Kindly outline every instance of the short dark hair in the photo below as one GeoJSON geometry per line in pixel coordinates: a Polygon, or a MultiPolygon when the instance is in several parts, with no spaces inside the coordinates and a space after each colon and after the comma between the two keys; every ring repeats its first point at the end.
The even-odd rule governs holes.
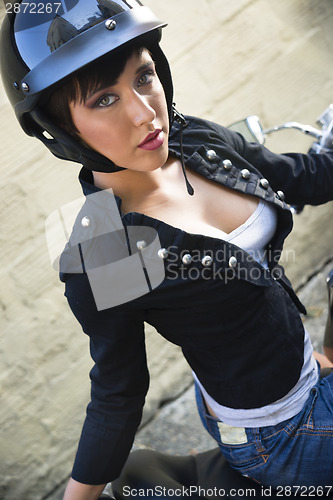
{"type": "Polygon", "coordinates": [[[70,110],[69,103],[84,102],[91,93],[100,89],[105,88],[114,84],[124,69],[129,58],[136,52],[139,54],[145,49],[140,45],[130,44],[120,50],[115,52],[111,52],[99,59],[82,68],[66,79],[49,97],[43,107],[46,112],[59,126],[63,128],[72,135],[76,136],[79,132],[73,122],[70,110]]]}

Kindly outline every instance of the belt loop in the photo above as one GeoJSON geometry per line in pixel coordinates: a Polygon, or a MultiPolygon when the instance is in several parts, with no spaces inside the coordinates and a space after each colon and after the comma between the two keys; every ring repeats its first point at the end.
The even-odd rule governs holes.
{"type": "Polygon", "coordinates": [[[261,440],[261,437],[260,428],[256,427],[258,428],[253,428],[253,441],[255,445],[256,449],[258,453],[262,453],[266,451],[266,449],[261,440]]]}

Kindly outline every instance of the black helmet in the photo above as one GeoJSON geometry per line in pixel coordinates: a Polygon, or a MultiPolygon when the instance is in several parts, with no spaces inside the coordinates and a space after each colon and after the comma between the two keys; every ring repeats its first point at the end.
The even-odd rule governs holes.
{"type": "Polygon", "coordinates": [[[157,73],[165,90],[170,120],[173,114],[172,107],[173,92],[172,81],[168,62],[159,45],[161,29],[165,24],[157,19],[150,9],[142,5],[139,0],[63,0],[58,2],[46,0],[35,3],[14,1],[12,11],[6,15],[1,28],[0,53],[1,74],[6,92],[22,128],[29,135],[39,138],[57,158],[78,162],[93,170],[104,172],[122,170],[101,154],[87,148],[57,125],[43,110],[40,104],[58,83],[81,68],[109,53],[120,49],[130,42],[143,38],[155,61],[157,73]]]}

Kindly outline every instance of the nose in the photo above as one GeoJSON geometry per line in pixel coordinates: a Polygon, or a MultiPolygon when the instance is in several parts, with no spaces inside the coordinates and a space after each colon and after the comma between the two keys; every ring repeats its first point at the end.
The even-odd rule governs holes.
{"type": "Polygon", "coordinates": [[[128,101],[128,114],[134,125],[138,127],[142,125],[147,123],[151,123],[156,117],[156,113],[154,109],[151,105],[147,96],[140,95],[140,94],[134,91],[132,92],[131,97],[128,101]]]}

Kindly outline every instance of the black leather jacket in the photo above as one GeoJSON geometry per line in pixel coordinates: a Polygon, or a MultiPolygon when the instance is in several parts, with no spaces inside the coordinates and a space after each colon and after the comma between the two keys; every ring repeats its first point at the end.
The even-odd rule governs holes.
{"type": "MultiPolygon", "coordinates": [[[[68,302],[86,334],[90,336],[91,354],[95,364],[91,372],[92,392],[73,470],[73,478],[83,483],[98,484],[110,481],[119,475],[130,449],[141,418],[145,397],[149,383],[144,340],[144,322],[153,325],[161,335],[181,347],[185,357],[210,395],[221,404],[234,408],[254,408],[269,404],[284,396],[297,383],[303,362],[303,344],[304,332],[299,312],[305,312],[278,263],[285,238],[292,229],[292,216],[287,204],[320,204],[333,199],[333,159],[331,155],[274,154],[260,145],[247,143],[242,137],[218,125],[188,116],[187,125],[183,132],[184,152],[186,166],[211,180],[243,193],[251,194],[275,205],[278,213],[277,230],[267,249],[269,270],[265,269],[245,252],[236,246],[217,238],[191,234],[139,213],[128,213],[121,218],[127,241],[130,228],[152,228],[157,231],[160,247],[169,251],[163,255],[165,278],[144,293],[112,307],[96,307],[88,270],[96,266],[96,247],[103,248],[100,264],[106,265],[115,239],[94,234],[96,218],[104,218],[103,209],[87,203],[80,212],[69,246],[62,256],[61,280],[65,282],[68,302]],[[82,218],[89,221],[82,230],[82,218]]],[[[170,153],[180,158],[179,125],[175,123],[170,134],[170,153]]],[[[81,182],[86,195],[101,191],[92,185],[92,174],[83,168],[81,172],[81,182]]],[[[104,290],[103,297],[117,291],[117,279],[104,290]]],[[[121,238],[122,229],[116,226],[115,233],[121,238]]],[[[121,200],[116,198],[117,208],[121,210],[121,200]]],[[[132,246],[131,252],[144,255],[132,246]]]]}

